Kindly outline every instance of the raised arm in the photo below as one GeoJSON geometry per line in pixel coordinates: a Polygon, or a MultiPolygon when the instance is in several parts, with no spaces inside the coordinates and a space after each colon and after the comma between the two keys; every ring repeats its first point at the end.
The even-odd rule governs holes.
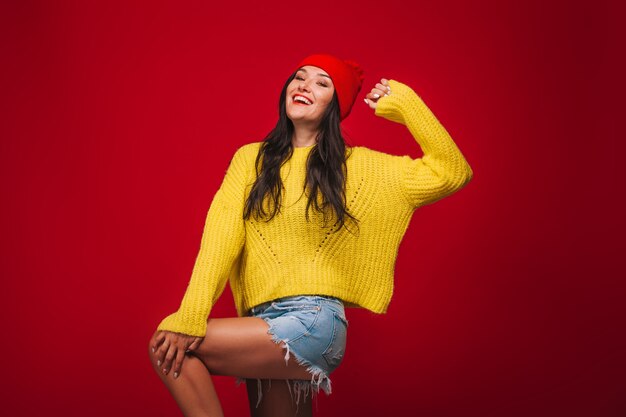
{"type": "Polygon", "coordinates": [[[383,80],[387,85],[376,84],[381,88],[389,86],[389,95],[382,95],[379,99],[371,93],[367,95],[371,103],[375,103],[375,114],[379,116],[406,126],[423,151],[423,157],[415,159],[406,156],[402,168],[402,188],[410,204],[416,208],[439,200],[451,194],[464,187],[473,178],[473,172],[460,150],[445,129],[422,100],[409,86],[394,80],[383,80]]]}
{"type": "Polygon", "coordinates": [[[244,195],[245,191],[247,162],[243,148],[239,148],[232,158],[222,183],[214,197],[207,214],[199,250],[189,283],[178,311],[166,317],[159,325],[157,330],[163,330],[201,337],[205,337],[208,314],[223,291],[227,282],[232,268],[244,245],[245,233],[243,218],[244,195]]]}

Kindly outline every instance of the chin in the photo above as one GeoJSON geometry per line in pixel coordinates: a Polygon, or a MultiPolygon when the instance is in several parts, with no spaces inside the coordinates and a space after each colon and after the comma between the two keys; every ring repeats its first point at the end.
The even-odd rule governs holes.
{"type": "Polygon", "coordinates": [[[306,120],[303,115],[295,115],[288,112],[286,114],[289,119],[293,121],[306,121],[306,120]]]}

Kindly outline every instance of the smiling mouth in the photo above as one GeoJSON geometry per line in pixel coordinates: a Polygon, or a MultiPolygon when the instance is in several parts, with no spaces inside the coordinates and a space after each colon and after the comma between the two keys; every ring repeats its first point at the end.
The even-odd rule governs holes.
{"type": "Polygon", "coordinates": [[[294,96],[292,100],[294,104],[307,105],[311,105],[312,103],[313,102],[303,96],[297,95],[295,96],[294,96]]]}

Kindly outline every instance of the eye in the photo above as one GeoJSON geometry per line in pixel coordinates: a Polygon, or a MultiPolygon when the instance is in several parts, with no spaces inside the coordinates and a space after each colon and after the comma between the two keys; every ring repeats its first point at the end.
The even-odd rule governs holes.
{"type": "Polygon", "coordinates": [[[296,76],[295,79],[299,80],[303,80],[303,78],[299,76],[296,76]]]}
{"type": "Polygon", "coordinates": [[[326,87],[328,87],[328,85],[326,83],[322,82],[318,82],[319,85],[326,87]]]}

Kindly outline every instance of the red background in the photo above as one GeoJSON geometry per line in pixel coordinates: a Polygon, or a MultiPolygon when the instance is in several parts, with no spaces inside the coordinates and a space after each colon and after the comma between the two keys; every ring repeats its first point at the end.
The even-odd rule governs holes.
{"type": "MultiPolygon", "coordinates": [[[[382,76],[409,84],[424,100],[454,138],[475,172],[474,180],[457,194],[416,212],[398,255],[395,295],[386,316],[351,308],[348,347],[343,365],[333,374],[333,394],[318,397],[319,415],[520,416],[625,416],[624,253],[625,174],[623,133],[618,142],[617,109],[624,102],[617,76],[625,72],[612,57],[618,49],[618,12],[605,1],[593,2],[593,8],[563,2],[446,1],[423,3],[388,0],[378,4],[306,2],[264,3],[156,2],[3,2],[0,11],[1,78],[2,293],[3,416],[57,415],[70,416],[180,415],[172,397],[150,367],[146,343],[160,320],[179,306],[199,245],[204,216],[234,151],[245,143],[262,140],[276,122],[278,95],[293,66],[305,55],[323,50],[361,63],[366,71],[366,83],[344,127],[351,143],[394,154],[418,157],[422,152],[404,127],[374,116],[361,98],[382,76]]],[[[234,387],[234,377],[214,377],[226,416],[248,415],[244,386],[234,387]]],[[[232,296],[227,289],[213,312],[215,317],[234,316],[232,296]]]]}

